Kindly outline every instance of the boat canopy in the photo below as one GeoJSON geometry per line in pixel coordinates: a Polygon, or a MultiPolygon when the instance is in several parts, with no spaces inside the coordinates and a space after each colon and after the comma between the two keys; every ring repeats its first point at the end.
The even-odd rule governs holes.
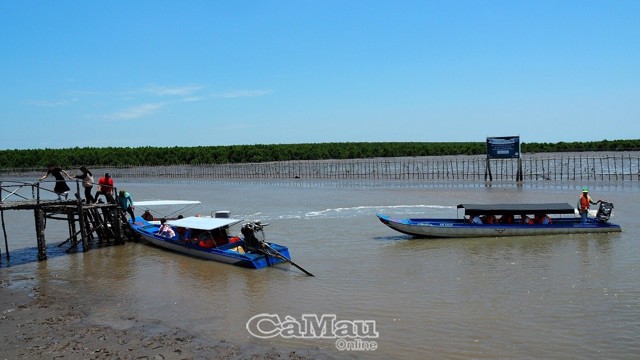
{"type": "Polygon", "coordinates": [[[540,204],[461,204],[457,206],[458,209],[463,208],[465,209],[465,215],[502,215],[509,214],[513,215],[530,214],[575,214],[575,210],[574,207],[567,203],[542,203],[540,204]]]}
{"type": "Polygon", "coordinates": [[[242,221],[241,219],[222,218],[204,217],[197,217],[193,216],[191,217],[187,217],[180,219],[166,221],[168,225],[193,229],[204,230],[211,230],[227,226],[231,226],[238,223],[242,221]]]}

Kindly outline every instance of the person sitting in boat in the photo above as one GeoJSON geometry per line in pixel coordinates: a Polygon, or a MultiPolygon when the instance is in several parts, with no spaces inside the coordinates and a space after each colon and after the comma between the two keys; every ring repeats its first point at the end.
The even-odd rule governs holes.
{"type": "Polygon", "coordinates": [[[532,218],[527,215],[523,215],[525,214],[521,215],[521,223],[524,224],[534,224],[534,222],[532,218]]]}
{"type": "Polygon", "coordinates": [[[213,230],[213,234],[214,240],[217,246],[220,246],[225,245],[229,243],[229,239],[226,228],[219,228],[213,230]]]}
{"type": "Polygon", "coordinates": [[[141,217],[145,220],[148,221],[152,221],[154,218],[149,209],[147,209],[142,215],[141,217]]]}
{"type": "Polygon", "coordinates": [[[191,244],[195,244],[197,245],[201,239],[205,239],[204,231],[203,230],[195,229],[186,229],[185,234],[183,238],[183,241],[191,244]]]}
{"type": "Polygon", "coordinates": [[[198,244],[199,246],[207,248],[212,248],[217,246],[216,242],[214,238],[214,237],[210,231],[204,231],[197,236],[198,244]]]}
{"type": "Polygon", "coordinates": [[[505,224],[513,224],[514,220],[514,216],[511,214],[504,214],[506,215],[502,215],[500,219],[500,223],[505,224]]]}
{"type": "Polygon", "coordinates": [[[216,246],[213,236],[208,232],[204,232],[199,237],[200,241],[199,239],[198,245],[201,247],[210,248],[212,248],[216,246]]]}
{"type": "Polygon", "coordinates": [[[483,222],[479,215],[475,215],[471,216],[470,214],[468,221],[469,222],[473,224],[482,224],[483,222]]]}
{"type": "Polygon", "coordinates": [[[534,218],[534,223],[539,224],[551,224],[551,220],[548,215],[544,214],[536,214],[534,218]]]}
{"type": "Polygon", "coordinates": [[[188,242],[189,236],[189,232],[187,228],[183,227],[176,227],[176,232],[178,235],[179,239],[185,242],[188,242]]]}
{"type": "Polygon", "coordinates": [[[493,224],[497,223],[497,220],[495,216],[493,215],[486,215],[482,217],[482,223],[487,224],[493,224]]]}
{"type": "Polygon", "coordinates": [[[171,238],[175,237],[175,233],[173,229],[167,224],[166,223],[166,219],[165,218],[161,219],[161,224],[158,231],[155,235],[171,238]]]}

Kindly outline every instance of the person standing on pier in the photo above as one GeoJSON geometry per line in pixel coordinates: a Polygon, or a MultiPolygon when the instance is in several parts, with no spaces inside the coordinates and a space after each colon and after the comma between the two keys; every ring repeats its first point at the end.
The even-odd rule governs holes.
{"type": "Polygon", "coordinates": [[[98,180],[98,190],[95,196],[95,202],[97,202],[99,195],[104,195],[108,203],[115,203],[115,200],[113,196],[113,192],[114,184],[113,180],[108,172],[98,180]]]}
{"type": "Polygon", "coordinates": [[[54,187],[54,191],[58,196],[58,200],[62,200],[63,195],[66,201],[68,194],[70,189],[64,179],[63,174],[69,179],[72,179],[68,173],[64,170],[62,168],[58,167],[53,164],[49,164],[47,173],[40,177],[39,181],[43,180],[51,174],[56,179],[56,183],[54,187]]]}
{"type": "Polygon", "coordinates": [[[82,172],[81,174],[74,177],[76,179],[82,180],[82,185],[84,189],[86,203],[89,204],[93,203],[94,201],[92,194],[92,190],[94,179],[91,172],[84,165],[79,168],[82,172]]]}
{"type": "Polygon", "coordinates": [[[118,193],[117,198],[117,202],[121,209],[125,211],[130,215],[132,220],[131,219],[132,224],[135,223],[135,216],[133,210],[134,210],[133,201],[131,195],[127,192],[121,189],[118,193]]]}

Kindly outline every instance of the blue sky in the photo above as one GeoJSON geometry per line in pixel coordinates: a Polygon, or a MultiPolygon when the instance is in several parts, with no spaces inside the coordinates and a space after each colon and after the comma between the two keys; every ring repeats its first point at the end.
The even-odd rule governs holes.
{"type": "Polygon", "coordinates": [[[520,135],[523,142],[589,141],[640,138],[636,123],[640,120],[640,1],[483,0],[465,1],[334,1],[330,0],[266,1],[15,1],[0,1],[0,149],[14,149],[125,146],[180,146],[385,141],[484,141],[487,136],[520,135]]]}

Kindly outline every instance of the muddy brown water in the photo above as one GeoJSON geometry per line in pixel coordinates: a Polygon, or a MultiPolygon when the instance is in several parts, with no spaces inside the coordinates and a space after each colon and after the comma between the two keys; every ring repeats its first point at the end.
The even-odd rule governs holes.
{"type": "MultiPolygon", "coordinates": [[[[202,337],[251,346],[316,349],[332,358],[425,358],[462,359],[475,358],[634,359],[640,356],[640,307],[639,222],[640,186],[639,182],[589,184],[593,199],[606,199],[616,204],[611,221],[622,225],[623,233],[503,238],[421,240],[392,231],[377,220],[376,211],[399,216],[457,217],[455,205],[460,203],[521,202],[567,202],[575,205],[582,183],[493,184],[402,181],[312,181],[300,180],[256,181],[188,180],[168,181],[119,181],[117,186],[130,192],[136,200],[174,199],[203,201],[190,214],[229,209],[232,217],[267,222],[266,239],[288,246],[295,262],[317,276],[309,277],[288,264],[262,270],[250,270],[189,257],[140,243],[94,249],[87,252],[68,255],[51,248],[67,236],[65,223],[50,221],[45,232],[50,246],[49,261],[37,263],[32,213],[27,211],[4,212],[12,258],[9,265],[3,255],[0,278],[11,279],[14,285],[62,289],[83,303],[91,303],[91,320],[117,327],[126,327],[126,314],[134,314],[137,318],[183,328],[202,337]],[[302,323],[303,316],[337,320],[349,325],[365,319],[375,323],[375,338],[347,338],[353,346],[375,345],[375,350],[338,350],[338,339],[330,333],[321,338],[287,336],[271,322],[263,322],[261,330],[273,330],[276,335],[266,339],[256,338],[247,328],[248,321],[261,313],[290,319],[289,324],[302,323]]],[[[155,211],[166,214],[175,209],[161,208],[155,211]]]]}

